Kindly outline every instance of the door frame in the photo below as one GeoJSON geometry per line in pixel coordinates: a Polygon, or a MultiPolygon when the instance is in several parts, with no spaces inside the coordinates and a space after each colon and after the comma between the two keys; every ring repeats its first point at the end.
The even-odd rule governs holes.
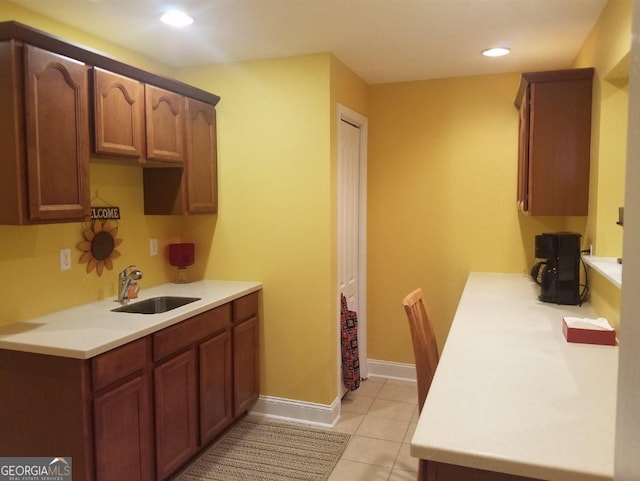
{"type": "MultiPolygon", "coordinates": [[[[360,128],[359,163],[358,236],[359,242],[358,251],[358,338],[360,373],[361,378],[368,378],[367,347],[367,272],[366,265],[367,253],[366,249],[367,245],[367,155],[368,119],[364,116],[339,103],[337,103],[337,179],[340,175],[341,167],[339,155],[341,142],[340,129],[340,122],[345,121],[360,128]]],[[[336,299],[337,311],[338,379],[338,394],[341,398],[344,393],[342,379],[340,307],[339,299],[336,299]]],[[[337,265],[341,262],[339,252],[337,252],[337,265]]],[[[338,243],[340,232],[336,232],[336,241],[338,243]]],[[[339,281],[336,285],[337,292],[339,292],[339,281]]],[[[336,202],[336,207],[340,201],[339,197],[336,202]]]]}

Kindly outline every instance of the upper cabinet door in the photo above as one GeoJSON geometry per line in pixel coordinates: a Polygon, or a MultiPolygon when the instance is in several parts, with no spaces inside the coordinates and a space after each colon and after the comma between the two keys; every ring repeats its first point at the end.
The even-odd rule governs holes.
{"type": "Polygon", "coordinates": [[[209,104],[188,98],[187,103],[187,152],[184,179],[186,183],[187,199],[187,205],[186,209],[188,213],[217,213],[217,151],[216,128],[216,114],[215,107],[209,104]]]}
{"type": "Polygon", "coordinates": [[[530,128],[529,121],[530,90],[527,86],[523,96],[522,102],[519,108],[519,132],[518,155],[518,177],[517,196],[518,206],[522,212],[528,212],[529,208],[528,204],[529,182],[529,132],[530,128]]]}
{"type": "Polygon", "coordinates": [[[94,88],[94,149],[97,154],[103,154],[121,156],[140,159],[143,155],[143,128],[142,121],[144,113],[144,87],[141,82],[97,68],[93,68],[94,88]]]}
{"type": "Polygon", "coordinates": [[[34,222],[82,219],[88,216],[90,207],[88,175],[89,146],[87,68],[83,63],[33,47],[25,46],[26,127],[29,205],[29,217],[34,222]]]}
{"type": "Polygon", "coordinates": [[[530,216],[584,216],[588,215],[591,130],[592,89],[593,68],[527,73],[522,75],[521,83],[516,99],[516,106],[520,109],[518,206],[530,216]]]}
{"type": "Polygon", "coordinates": [[[146,138],[147,142],[147,158],[155,160],[183,163],[185,156],[184,132],[185,128],[184,103],[184,96],[150,85],[145,85],[146,138]]]}

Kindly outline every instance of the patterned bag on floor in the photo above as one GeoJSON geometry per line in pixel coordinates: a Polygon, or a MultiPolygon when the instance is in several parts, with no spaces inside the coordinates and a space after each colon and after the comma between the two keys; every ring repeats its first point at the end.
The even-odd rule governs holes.
{"type": "Polygon", "coordinates": [[[346,388],[352,391],[356,390],[360,385],[360,379],[359,358],[357,334],[357,313],[348,309],[347,301],[345,296],[341,293],[341,341],[343,381],[346,388]]]}

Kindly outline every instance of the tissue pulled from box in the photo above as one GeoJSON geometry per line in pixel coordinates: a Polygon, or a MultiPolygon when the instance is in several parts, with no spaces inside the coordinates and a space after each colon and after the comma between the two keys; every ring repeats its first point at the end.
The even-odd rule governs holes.
{"type": "Polygon", "coordinates": [[[607,345],[616,345],[616,331],[609,323],[607,319],[603,318],[591,318],[563,317],[563,334],[568,342],[607,345]]]}
{"type": "Polygon", "coordinates": [[[565,317],[564,319],[567,324],[569,328],[587,329],[602,330],[606,330],[610,331],[614,328],[609,324],[608,319],[600,317],[595,319],[589,318],[565,317]]]}

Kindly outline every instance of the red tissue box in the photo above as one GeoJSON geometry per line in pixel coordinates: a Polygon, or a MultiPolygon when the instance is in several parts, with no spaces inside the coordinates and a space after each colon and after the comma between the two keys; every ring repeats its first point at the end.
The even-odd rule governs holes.
{"type": "Polygon", "coordinates": [[[593,319],[584,318],[565,317],[563,320],[563,332],[564,336],[568,342],[604,345],[616,345],[616,331],[609,324],[607,320],[603,318],[593,319]]]}

